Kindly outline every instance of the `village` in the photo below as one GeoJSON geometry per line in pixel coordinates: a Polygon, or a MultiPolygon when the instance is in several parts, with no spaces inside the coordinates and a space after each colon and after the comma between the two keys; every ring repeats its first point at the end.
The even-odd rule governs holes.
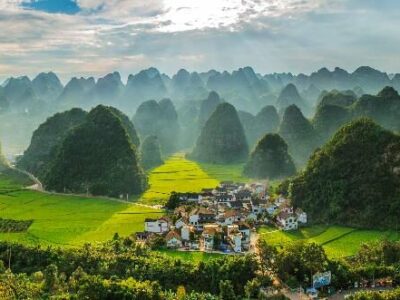
{"type": "Polygon", "coordinates": [[[145,219],[145,231],[136,233],[137,240],[145,242],[155,237],[162,238],[165,246],[171,249],[229,253],[244,253],[254,250],[254,244],[257,235],[256,228],[265,224],[273,225],[283,231],[297,230],[299,226],[304,226],[307,222],[307,214],[299,208],[294,210],[290,200],[280,195],[274,198],[268,195],[268,185],[264,183],[236,183],[227,181],[212,189],[204,189],[199,193],[175,193],[171,194],[169,207],[170,213],[158,219],[145,219]]]}

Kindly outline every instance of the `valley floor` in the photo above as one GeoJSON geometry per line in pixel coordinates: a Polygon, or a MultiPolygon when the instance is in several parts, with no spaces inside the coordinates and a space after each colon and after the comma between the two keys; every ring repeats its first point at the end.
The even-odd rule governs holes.
{"type": "MultiPolygon", "coordinates": [[[[17,233],[0,233],[0,239],[33,245],[47,245],[67,247],[73,247],[81,245],[87,242],[99,242],[111,239],[116,231],[122,236],[144,230],[144,219],[161,216],[164,212],[151,206],[164,204],[172,191],[183,192],[196,192],[202,189],[215,187],[222,180],[249,181],[241,176],[242,164],[225,166],[219,165],[200,164],[186,159],[181,152],[168,158],[163,165],[152,170],[149,175],[150,188],[134,203],[101,198],[91,198],[79,196],[58,195],[23,189],[20,185],[11,182],[0,176],[0,218],[19,220],[34,220],[27,232],[17,233]]],[[[392,231],[383,232],[371,230],[356,230],[352,228],[337,226],[312,226],[293,232],[283,232],[271,227],[263,227],[258,230],[259,237],[274,245],[283,245],[295,240],[312,241],[323,245],[328,255],[333,258],[353,255],[359,248],[362,242],[387,238],[393,240],[400,240],[400,233],[392,231]]],[[[190,253],[178,251],[163,251],[169,255],[197,261],[214,257],[215,255],[203,253],[190,253]]]]}

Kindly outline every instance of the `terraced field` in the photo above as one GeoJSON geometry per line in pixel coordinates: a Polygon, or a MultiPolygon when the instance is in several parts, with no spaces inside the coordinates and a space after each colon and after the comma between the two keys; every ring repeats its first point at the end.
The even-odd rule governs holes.
{"type": "Polygon", "coordinates": [[[258,230],[260,238],[275,246],[283,246],[288,243],[295,241],[302,240],[306,242],[314,242],[322,245],[324,248],[328,256],[332,258],[338,258],[350,256],[355,254],[363,242],[381,240],[386,238],[392,240],[400,240],[400,233],[393,231],[363,230],[340,226],[321,226],[302,227],[299,231],[287,232],[281,231],[271,227],[263,227],[258,230]]]}

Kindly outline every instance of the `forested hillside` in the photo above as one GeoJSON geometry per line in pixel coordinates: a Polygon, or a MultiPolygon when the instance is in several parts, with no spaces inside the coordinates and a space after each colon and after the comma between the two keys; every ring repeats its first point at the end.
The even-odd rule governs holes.
{"type": "Polygon", "coordinates": [[[289,192],[295,206],[304,208],[309,214],[311,222],[318,223],[331,223],[362,227],[381,228],[397,228],[400,217],[400,136],[384,129],[369,119],[360,119],[342,127],[327,144],[313,154],[306,167],[289,185],[289,192]]]}

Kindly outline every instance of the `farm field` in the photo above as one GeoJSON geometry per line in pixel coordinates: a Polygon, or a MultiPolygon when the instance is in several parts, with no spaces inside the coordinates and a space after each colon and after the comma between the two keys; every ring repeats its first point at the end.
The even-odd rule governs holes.
{"type": "Polygon", "coordinates": [[[384,239],[386,238],[392,240],[400,240],[400,232],[390,231],[364,230],[341,226],[328,226],[318,225],[309,227],[302,228],[298,231],[288,232],[281,231],[271,227],[266,226],[258,229],[258,231],[260,238],[275,246],[284,246],[284,245],[294,241],[302,240],[306,242],[314,242],[322,245],[330,258],[339,258],[354,255],[358,250],[363,242],[375,241],[384,239]]]}
{"type": "Polygon", "coordinates": [[[219,182],[224,180],[245,181],[249,180],[241,176],[243,164],[225,165],[200,164],[196,162],[186,159],[184,153],[177,153],[166,159],[164,164],[152,170],[149,175],[149,183],[150,187],[142,196],[139,201],[143,203],[152,205],[159,204],[164,204],[172,191],[181,192],[199,192],[203,188],[213,188],[217,186],[219,182]]]}
{"type": "MultiPolygon", "coordinates": [[[[154,209],[140,204],[164,204],[172,191],[185,192],[191,191],[195,192],[207,187],[211,188],[217,186],[220,180],[228,179],[229,174],[240,174],[241,170],[239,166],[234,167],[230,166],[225,171],[223,166],[208,168],[208,174],[197,163],[186,159],[183,153],[178,153],[168,158],[163,165],[151,171],[149,175],[150,189],[142,195],[138,203],[130,203],[101,198],[90,198],[77,196],[59,195],[22,189],[23,185],[27,185],[26,178],[13,175],[13,180],[6,174],[0,173],[0,218],[20,220],[35,220],[26,233],[0,233],[0,240],[9,240],[31,245],[53,245],[69,247],[79,246],[86,242],[101,241],[111,239],[115,232],[125,236],[144,229],[144,219],[150,217],[156,217],[163,214],[162,210],[154,209]]],[[[201,253],[172,253],[179,256],[186,255],[188,259],[200,260],[209,255],[201,253]]]]}
{"type": "Polygon", "coordinates": [[[119,202],[105,199],[55,195],[26,190],[22,190],[0,195],[0,217],[5,219],[26,220],[34,220],[27,232],[17,233],[0,233],[0,240],[8,240],[31,245],[51,245],[71,247],[78,246],[90,241],[103,241],[111,239],[115,232],[125,236],[144,229],[144,219],[148,217],[154,217],[162,214],[162,211],[134,204],[119,202]]]}

